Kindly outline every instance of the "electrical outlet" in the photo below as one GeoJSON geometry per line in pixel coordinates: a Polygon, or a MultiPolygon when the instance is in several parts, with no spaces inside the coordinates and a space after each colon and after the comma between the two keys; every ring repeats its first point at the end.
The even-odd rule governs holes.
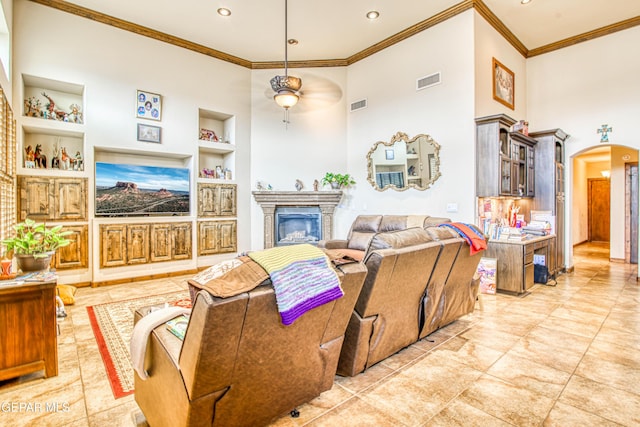
{"type": "Polygon", "coordinates": [[[448,203],[446,208],[446,212],[450,213],[454,213],[458,212],[458,207],[457,203],[448,203]]]}

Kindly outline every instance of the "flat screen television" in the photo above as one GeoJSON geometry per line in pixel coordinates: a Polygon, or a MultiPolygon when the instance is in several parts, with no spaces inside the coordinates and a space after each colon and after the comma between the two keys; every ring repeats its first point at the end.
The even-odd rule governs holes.
{"type": "Polygon", "coordinates": [[[95,206],[96,216],[140,216],[163,215],[188,215],[190,211],[190,172],[188,168],[149,166],[100,162],[96,162],[95,171],[95,206]]]}

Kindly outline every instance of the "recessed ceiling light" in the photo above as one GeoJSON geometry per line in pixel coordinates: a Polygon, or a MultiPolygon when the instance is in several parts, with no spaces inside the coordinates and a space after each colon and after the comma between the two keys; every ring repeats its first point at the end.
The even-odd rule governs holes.
{"type": "Polygon", "coordinates": [[[521,4],[527,4],[531,2],[531,0],[521,0],[521,4]]]}
{"type": "Polygon", "coordinates": [[[230,16],[231,14],[231,13],[230,9],[224,8],[219,8],[217,11],[218,14],[222,16],[230,16]]]}
{"type": "Polygon", "coordinates": [[[378,18],[380,14],[378,11],[368,11],[366,15],[367,18],[373,20],[378,18]]]}
{"type": "Polygon", "coordinates": [[[289,45],[297,45],[299,43],[297,39],[296,39],[290,38],[292,39],[288,39],[287,41],[289,45]]]}

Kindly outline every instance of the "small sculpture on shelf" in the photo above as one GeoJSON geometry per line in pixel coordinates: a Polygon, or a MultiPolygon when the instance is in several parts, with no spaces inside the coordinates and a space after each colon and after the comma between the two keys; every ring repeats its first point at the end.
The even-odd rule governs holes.
{"type": "Polygon", "coordinates": [[[82,154],[78,151],[77,151],[73,160],[73,169],[77,171],[83,171],[83,159],[82,154]]]}
{"type": "Polygon", "coordinates": [[[199,139],[201,140],[215,142],[219,142],[219,139],[213,130],[212,130],[201,128],[200,131],[200,135],[199,139]]]}
{"type": "Polygon", "coordinates": [[[70,168],[71,164],[71,159],[67,153],[66,149],[65,147],[61,147],[60,164],[60,169],[64,170],[68,170],[70,168]]]}
{"type": "Polygon", "coordinates": [[[295,187],[297,191],[301,191],[304,187],[304,185],[302,181],[296,178],[295,187]]]}
{"type": "Polygon", "coordinates": [[[25,153],[24,164],[25,168],[35,168],[35,154],[31,145],[28,145],[25,149],[25,153]]]}
{"type": "Polygon", "coordinates": [[[53,120],[63,120],[66,114],[63,110],[56,109],[56,105],[54,100],[44,92],[41,94],[50,102],[44,107],[46,108],[45,113],[45,118],[53,120]]]}
{"type": "Polygon", "coordinates": [[[313,183],[313,191],[318,191],[319,189],[319,182],[316,178],[313,183]]]}
{"type": "Polygon", "coordinates": [[[40,100],[35,97],[30,97],[25,100],[25,116],[30,117],[41,117],[42,115],[41,107],[42,107],[40,100]]]}
{"type": "Polygon", "coordinates": [[[83,122],[83,115],[78,104],[74,103],[70,105],[70,110],[71,112],[65,116],[65,121],[69,121],[67,122],[82,124],[83,122]]]}
{"type": "Polygon", "coordinates": [[[57,141],[53,144],[53,155],[51,161],[51,169],[55,168],[59,169],[60,167],[60,154],[59,145],[57,141]]]}
{"type": "Polygon", "coordinates": [[[37,143],[35,148],[34,155],[34,162],[36,167],[39,168],[47,168],[47,160],[46,155],[43,154],[42,149],[42,145],[37,143]]]}

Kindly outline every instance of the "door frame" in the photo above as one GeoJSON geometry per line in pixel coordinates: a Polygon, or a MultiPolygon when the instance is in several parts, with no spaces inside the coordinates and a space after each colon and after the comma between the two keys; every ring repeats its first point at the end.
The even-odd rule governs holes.
{"type": "Polygon", "coordinates": [[[631,231],[634,224],[636,229],[636,239],[635,243],[636,253],[636,262],[638,259],[638,255],[637,251],[638,247],[638,235],[639,231],[638,222],[639,221],[638,212],[639,206],[638,181],[636,181],[635,192],[632,192],[633,188],[631,184],[631,168],[636,167],[636,178],[638,178],[638,162],[630,162],[625,164],[625,263],[631,263],[631,250],[633,246],[631,231]],[[632,208],[632,204],[635,203],[635,214],[632,208]]]}

